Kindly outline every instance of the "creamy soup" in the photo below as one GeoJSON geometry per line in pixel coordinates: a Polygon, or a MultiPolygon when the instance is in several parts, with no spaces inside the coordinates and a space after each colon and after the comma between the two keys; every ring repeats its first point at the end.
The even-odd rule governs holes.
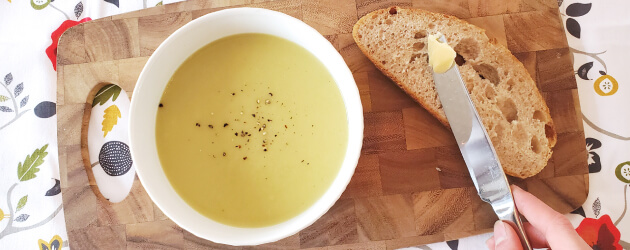
{"type": "Polygon", "coordinates": [[[331,75],[320,61],[305,49],[294,43],[275,36],[260,34],[241,34],[220,39],[205,46],[193,54],[179,67],[170,80],[164,92],[158,109],[156,125],[156,140],[159,157],[164,171],[170,183],[183,200],[200,213],[220,223],[240,227],[262,227],[277,224],[296,216],[314,204],[326,191],[338,173],[345,155],[348,137],[347,117],[341,95],[331,75]]]}

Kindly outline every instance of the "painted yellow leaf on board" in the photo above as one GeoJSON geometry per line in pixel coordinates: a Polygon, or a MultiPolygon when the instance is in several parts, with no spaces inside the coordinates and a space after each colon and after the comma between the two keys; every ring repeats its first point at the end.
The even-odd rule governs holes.
{"type": "Polygon", "coordinates": [[[103,117],[104,119],[102,123],[102,130],[104,133],[104,137],[106,137],[107,133],[110,132],[117,123],[119,117],[120,119],[121,115],[120,111],[116,105],[113,105],[105,109],[103,117]]]}

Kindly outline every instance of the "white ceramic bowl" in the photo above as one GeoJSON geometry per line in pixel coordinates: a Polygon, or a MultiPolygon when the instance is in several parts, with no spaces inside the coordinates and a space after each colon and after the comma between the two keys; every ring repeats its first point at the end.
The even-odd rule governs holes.
{"type": "Polygon", "coordinates": [[[360,155],[363,136],[363,113],[358,90],[351,72],[338,52],[327,40],[314,29],[301,21],[281,13],[264,9],[248,8],[237,8],[214,12],[192,21],[179,29],[166,39],[151,56],[140,75],[132,97],[130,115],[130,149],[139,178],[150,197],[167,216],[180,226],[199,237],[219,243],[233,245],[255,245],[276,241],[294,234],[315,222],[319,218],[337,201],[352,177],[360,155]],[[196,51],[211,42],[224,37],[242,33],[263,33],[285,38],[305,48],[317,57],[325,66],[334,78],[341,93],[345,105],[349,128],[348,143],[344,160],[338,174],[324,195],[309,208],[294,218],[276,225],[260,228],[239,228],[218,223],[202,215],[189,206],[173,189],[164,173],[157,153],[155,133],[155,124],[158,105],[168,81],[181,63],[196,51]]]}

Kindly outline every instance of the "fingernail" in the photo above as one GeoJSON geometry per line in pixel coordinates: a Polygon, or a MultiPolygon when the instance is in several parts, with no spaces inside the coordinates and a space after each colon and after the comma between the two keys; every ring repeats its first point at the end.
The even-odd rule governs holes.
{"type": "Polygon", "coordinates": [[[494,235],[495,245],[497,245],[506,239],[506,232],[505,223],[499,220],[500,221],[495,222],[494,227],[494,235]]]}

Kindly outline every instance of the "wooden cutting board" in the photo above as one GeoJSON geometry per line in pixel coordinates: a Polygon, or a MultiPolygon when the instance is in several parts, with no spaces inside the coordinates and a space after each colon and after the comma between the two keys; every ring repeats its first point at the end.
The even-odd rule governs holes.
{"type": "Polygon", "coordinates": [[[100,197],[94,181],[83,166],[90,166],[81,129],[86,123],[95,86],[104,81],[118,84],[131,95],[138,76],[148,58],[163,40],[178,28],[198,17],[223,8],[240,5],[265,8],[283,12],[302,20],[322,33],[339,51],[352,71],[359,89],[365,113],[365,134],[362,155],[353,178],[340,200],[318,222],[296,234],[278,242],[262,246],[267,248],[390,249],[454,239],[490,231],[496,218],[490,206],[479,199],[451,133],[377,70],[359,50],[351,36],[352,27],[358,18],[373,10],[395,5],[425,9],[454,15],[486,29],[488,36],[507,46],[527,68],[545,97],[558,132],[558,142],[548,166],[537,176],[524,180],[510,178],[511,182],[528,190],[562,213],[570,212],[582,204],[588,193],[587,154],[571,57],[555,0],[522,0],[506,1],[456,0],[452,1],[426,0],[381,1],[377,0],[349,0],[215,1],[191,0],[96,20],[73,27],[61,37],[58,49],[58,138],[64,209],[70,244],[79,249],[163,248],[188,249],[228,248],[196,237],[170,221],[152,202],[137,179],[129,197],[121,203],[111,204],[100,197]]]}

